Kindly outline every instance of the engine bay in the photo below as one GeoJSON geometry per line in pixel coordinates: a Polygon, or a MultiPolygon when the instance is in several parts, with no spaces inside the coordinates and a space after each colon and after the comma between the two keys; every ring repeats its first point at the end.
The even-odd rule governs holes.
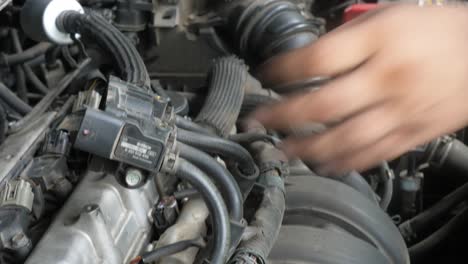
{"type": "Polygon", "coordinates": [[[468,186],[468,149],[464,130],[442,137],[365,172],[353,171],[334,178],[319,175],[307,161],[289,159],[280,147],[284,134],[269,130],[248,116],[259,106],[279,101],[285,96],[283,87],[269,87],[257,80],[256,69],[271,57],[311,44],[327,32],[386,1],[256,0],[213,1],[209,0],[0,0],[0,263],[68,263],[178,263],[240,263],[244,264],[289,263],[351,264],[374,263],[402,264],[411,263],[466,263],[468,255],[465,251],[468,186]]]}

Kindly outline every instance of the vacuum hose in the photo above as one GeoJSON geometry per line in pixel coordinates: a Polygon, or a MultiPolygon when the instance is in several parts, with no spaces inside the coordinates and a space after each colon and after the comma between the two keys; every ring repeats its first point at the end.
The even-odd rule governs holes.
{"type": "Polygon", "coordinates": [[[188,131],[182,129],[178,129],[177,140],[186,144],[200,149],[207,152],[219,155],[231,160],[235,161],[238,165],[240,172],[247,176],[258,176],[258,169],[252,157],[248,151],[240,145],[236,143],[219,137],[200,134],[188,131]]]}
{"type": "Polygon", "coordinates": [[[214,231],[214,239],[210,263],[215,264],[224,264],[228,254],[230,246],[230,226],[228,212],[221,196],[216,187],[209,179],[207,175],[198,168],[189,162],[183,159],[179,159],[176,171],[176,176],[179,178],[188,182],[198,190],[202,196],[210,212],[212,220],[212,224],[214,231]]]}
{"type": "Polygon", "coordinates": [[[419,235],[423,233],[427,228],[432,226],[436,224],[448,211],[454,208],[462,202],[468,198],[468,183],[466,183],[454,191],[425,211],[411,219],[408,220],[402,223],[399,227],[402,234],[407,241],[411,241],[419,235]]]}
{"type": "Polygon", "coordinates": [[[207,96],[202,109],[194,120],[198,123],[207,126],[215,131],[220,137],[226,137],[234,127],[240,112],[244,96],[245,85],[247,80],[248,74],[246,65],[240,60],[233,56],[225,57],[215,61],[214,66],[212,71],[211,82],[207,96]]]}
{"type": "Polygon", "coordinates": [[[19,98],[7,87],[2,83],[0,81],[0,100],[3,100],[2,101],[20,114],[25,115],[31,111],[32,107],[27,104],[19,98]]]}
{"type": "Polygon", "coordinates": [[[207,154],[199,150],[179,142],[178,147],[180,151],[180,157],[181,157],[192,163],[203,171],[208,175],[215,179],[215,183],[219,184],[223,193],[226,198],[226,203],[228,206],[232,219],[238,222],[243,219],[243,198],[241,192],[237,183],[231,174],[219,163],[207,154]]]}

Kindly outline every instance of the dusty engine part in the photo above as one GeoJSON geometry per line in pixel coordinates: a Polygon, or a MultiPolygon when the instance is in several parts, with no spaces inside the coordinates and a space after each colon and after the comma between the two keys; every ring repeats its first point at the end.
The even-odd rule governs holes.
{"type": "MultiPolygon", "coordinates": [[[[300,160],[289,161],[279,147],[284,135],[277,131],[267,131],[257,122],[243,120],[259,106],[280,100],[288,92],[324,81],[271,86],[256,79],[257,66],[274,56],[312,43],[361,6],[353,6],[354,1],[327,0],[248,0],[226,1],[191,0],[27,0],[23,1],[0,1],[0,199],[0,263],[107,263],[111,264],[182,263],[242,264],[285,263],[317,264],[366,263],[407,264],[411,261],[418,264],[429,258],[437,263],[466,261],[464,246],[467,236],[463,226],[467,210],[467,139],[465,130],[441,138],[370,170],[331,180],[313,172],[300,160]]],[[[382,1],[372,1],[373,7],[382,1]]]]}
{"type": "MultiPolygon", "coordinates": [[[[195,239],[206,235],[206,228],[205,221],[208,216],[208,210],[202,199],[195,199],[187,202],[184,206],[175,224],[173,225],[163,233],[157,242],[155,248],[161,247],[185,240],[195,239]]],[[[198,252],[197,248],[192,247],[176,254],[162,258],[156,262],[161,264],[170,263],[188,263],[194,263],[196,255],[198,252]]]]}
{"type": "Polygon", "coordinates": [[[128,263],[150,241],[152,228],[148,213],[158,198],[153,181],[148,181],[145,186],[135,190],[126,188],[120,185],[112,173],[106,173],[102,161],[96,160],[65,204],[26,262],[31,264],[36,263],[97,263],[101,262],[114,263],[128,263]]]}

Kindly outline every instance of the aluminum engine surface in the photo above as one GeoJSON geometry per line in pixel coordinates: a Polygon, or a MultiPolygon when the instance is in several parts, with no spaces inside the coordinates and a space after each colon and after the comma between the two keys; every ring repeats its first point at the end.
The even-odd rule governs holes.
{"type": "Polygon", "coordinates": [[[81,182],[70,197],[26,262],[27,264],[60,263],[75,264],[110,263],[128,263],[131,258],[135,257],[148,242],[152,227],[147,214],[158,198],[152,181],[148,181],[144,187],[137,189],[127,189],[119,185],[113,175],[100,172],[88,171],[81,182]]]}

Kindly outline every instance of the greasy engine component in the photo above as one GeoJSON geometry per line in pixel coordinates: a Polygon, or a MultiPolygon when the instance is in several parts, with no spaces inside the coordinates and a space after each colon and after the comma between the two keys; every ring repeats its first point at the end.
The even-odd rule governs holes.
{"type": "MultiPolygon", "coordinates": [[[[184,206],[178,218],[177,222],[163,233],[155,246],[157,248],[175,243],[181,241],[200,238],[204,236],[207,232],[205,222],[208,217],[209,212],[204,202],[200,199],[194,199],[187,202],[184,206]]],[[[180,263],[193,263],[199,250],[196,248],[190,248],[169,256],[161,256],[160,260],[155,263],[173,263],[177,261],[180,263]]]]}
{"type": "MultiPolygon", "coordinates": [[[[376,251],[386,259],[386,263],[409,263],[409,259],[404,241],[389,217],[374,203],[358,192],[342,183],[336,182],[330,179],[314,176],[293,176],[289,178],[287,189],[287,203],[285,215],[283,222],[286,225],[300,225],[316,227],[334,232],[341,233],[354,236],[356,240],[360,240],[368,243],[374,247],[376,251]],[[310,192],[308,186],[317,186],[315,192],[310,192]]],[[[362,263],[381,263],[370,261],[373,259],[360,259],[362,263]]],[[[337,259],[330,259],[330,263],[344,263],[337,259]]],[[[349,254],[350,259],[356,258],[360,255],[349,254]]],[[[314,263],[312,255],[308,260],[314,263]]],[[[378,254],[373,252],[372,257],[378,254]]]]}
{"type": "Polygon", "coordinates": [[[27,234],[27,229],[31,219],[29,215],[32,211],[33,202],[34,196],[31,184],[24,180],[15,180],[7,183],[5,187],[0,193],[0,248],[9,251],[17,259],[24,260],[29,253],[32,247],[31,241],[27,234]]]}
{"type": "Polygon", "coordinates": [[[158,198],[153,181],[149,181],[142,187],[138,189],[128,189],[119,184],[113,174],[112,165],[96,158],[92,163],[81,182],[75,189],[47,231],[26,262],[31,264],[36,263],[97,263],[101,262],[114,263],[127,263],[150,241],[152,226],[147,214],[158,198]]]}
{"type": "Polygon", "coordinates": [[[102,157],[120,161],[149,171],[159,171],[161,167],[167,151],[171,146],[170,142],[174,136],[171,126],[172,109],[168,102],[149,91],[122,81],[111,76],[107,90],[106,106],[104,111],[91,108],[87,108],[76,139],[74,146],[79,149],[102,157]]]}
{"type": "Polygon", "coordinates": [[[284,135],[275,131],[268,131],[257,122],[244,119],[259,105],[282,99],[284,90],[264,87],[255,77],[256,67],[273,56],[310,44],[325,32],[325,21],[329,29],[342,20],[341,13],[354,1],[296,0],[248,0],[226,1],[196,0],[27,0],[23,1],[0,1],[0,151],[0,263],[174,263],[181,264],[204,263],[223,264],[306,263],[323,264],[360,263],[419,264],[429,257],[463,255],[464,224],[467,214],[467,151],[465,131],[443,137],[368,171],[352,172],[335,179],[313,173],[304,161],[287,159],[279,146],[284,135]]]}

